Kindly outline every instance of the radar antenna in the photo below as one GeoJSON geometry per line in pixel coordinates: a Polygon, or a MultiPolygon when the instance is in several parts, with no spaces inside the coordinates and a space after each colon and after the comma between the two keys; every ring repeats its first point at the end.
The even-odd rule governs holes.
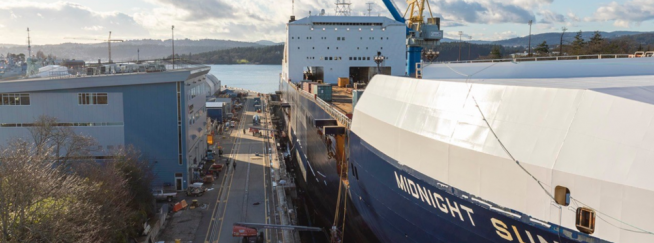
{"type": "Polygon", "coordinates": [[[351,2],[350,4],[349,0],[337,0],[336,3],[336,15],[339,16],[350,16],[350,12],[351,12],[350,8],[351,2]]]}
{"type": "Polygon", "coordinates": [[[368,6],[368,10],[367,8],[368,14],[368,16],[371,16],[371,13],[372,7],[374,3],[373,2],[370,2],[366,3],[368,6]]]}

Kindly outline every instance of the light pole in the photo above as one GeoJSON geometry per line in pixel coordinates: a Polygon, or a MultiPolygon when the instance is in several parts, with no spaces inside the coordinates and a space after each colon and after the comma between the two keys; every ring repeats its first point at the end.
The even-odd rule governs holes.
{"type": "Polygon", "coordinates": [[[472,36],[469,36],[469,55],[468,60],[471,60],[471,42],[472,36]]]}
{"type": "Polygon", "coordinates": [[[171,28],[172,34],[172,69],[175,69],[175,59],[174,42],[174,26],[173,24],[171,28]]]}
{"type": "Polygon", "coordinates": [[[461,38],[463,34],[463,32],[461,31],[458,32],[460,38],[459,45],[459,53],[458,60],[456,61],[460,61],[461,59],[461,38]]]}
{"type": "Polygon", "coordinates": [[[377,52],[377,56],[374,57],[374,61],[377,65],[377,73],[381,73],[380,67],[381,63],[385,60],[385,57],[381,55],[381,52],[377,52]]]}
{"type": "Polygon", "coordinates": [[[562,27],[562,31],[560,41],[559,56],[563,56],[562,48],[563,38],[563,37],[565,33],[566,30],[567,32],[567,28],[566,27],[562,27]]]}
{"type": "Polygon", "coordinates": [[[531,29],[533,21],[531,20],[528,22],[529,26],[529,35],[528,52],[528,56],[531,56],[531,29]]]}

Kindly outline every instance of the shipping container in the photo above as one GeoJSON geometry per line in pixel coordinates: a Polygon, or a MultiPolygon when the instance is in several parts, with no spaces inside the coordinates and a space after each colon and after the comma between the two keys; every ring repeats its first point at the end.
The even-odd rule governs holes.
{"type": "Polygon", "coordinates": [[[312,93],[312,85],[314,84],[318,84],[315,82],[306,82],[304,83],[303,84],[303,90],[307,92],[312,93]]]}
{"type": "Polygon", "coordinates": [[[330,84],[321,84],[316,86],[316,93],[317,97],[323,100],[323,101],[330,102],[332,101],[332,85],[330,84]]]}
{"type": "Polygon", "coordinates": [[[318,84],[319,85],[321,84],[316,83],[312,83],[311,86],[311,92],[309,93],[316,94],[317,94],[318,89],[317,91],[318,84]]]}
{"type": "Polygon", "coordinates": [[[364,90],[352,90],[352,107],[354,108],[359,100],[361,99],[364,90]]]}
{"type": "Polygon", "coordinates": [[[338,86],[341,87],[347,87],[349,84],[349,78],[345,77],[339,77],[338,80],[338,86]]]}

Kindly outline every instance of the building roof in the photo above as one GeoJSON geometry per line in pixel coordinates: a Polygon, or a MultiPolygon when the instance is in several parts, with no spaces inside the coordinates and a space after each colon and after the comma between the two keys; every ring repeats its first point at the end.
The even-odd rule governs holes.
{"type": "Polygon", "coordinates": [[[289,25],[314,25],[320,23],[358,23],[362,24],[367,23],[380,23],[384,26],[393,25],[400,25],[404,26],[404,23],[398,22],[392,19],[386,17],[378,16],[309,16],[289,23],[289,25]]]}
{"type": "Polygon", "coordinates": [[[0,90],[3,92],[30,92],[56,90],[101,87],[152,84],[176,82],[183,81],[196,76],[208,73],[210,68],[206,66],[192,68],[172,70],[163,72],[114,74],[110,75],[98,75],[64,78],[59,79],[47,78],[22,79],[6,81],[0,81],[0,90]]]}

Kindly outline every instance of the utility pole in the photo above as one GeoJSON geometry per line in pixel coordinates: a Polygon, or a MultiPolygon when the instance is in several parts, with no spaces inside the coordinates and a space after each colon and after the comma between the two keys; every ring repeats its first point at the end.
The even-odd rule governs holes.
{"type": "Polygon", "coordinates": [[[108,44],[108,58],[109,58],[108,62],[111,63],[112,63],[111,52],[111,33],[113,32],[109,31],[108,44]]]}
{"type": "Polygon", "coordinates": [[[459,53],[457,61],[460,61],[461,59],[461,40],[463,33],[464,32],[460,31],[458,33],[460,38],[459,45],[459,53]]]}
{"type": "Polygon", "coordinates": [[[567,29],[566,27],[562,27],[562,33],[560,39],[560,45],[559,56],[563,56],[562,47],[563,41],[563,37],[565,33],[565,32],[567,29]]]}
{"type": "Polygon", "coordinates": [[[171,29],[172,33],[172,68],[174,71],[175,67],[175,59],[174,42],[174,26],[173,24],[171,29]]]}
{"type": "Polygon", "coordinates": [[[471,60],[471,42],[472,36],[469,36],[469,55],[468,60],[471,60]]]}
{"type": "Polygon", "coordinates": [[[31,42],[29,32],[30,32],[29,28],[27,28],[28,40],[28,57],[25,59],[27,60],[27,58],[32,58],[31,57],[31,42]]]}
{"type": "Polygon", "coordinates": [[[529,26],[529,41],[528,46],[529,44],[528,49],[528,56],[531,56],[531,29],[533,21],[534,20],[531,20],[528,22],[529,26]]]}

